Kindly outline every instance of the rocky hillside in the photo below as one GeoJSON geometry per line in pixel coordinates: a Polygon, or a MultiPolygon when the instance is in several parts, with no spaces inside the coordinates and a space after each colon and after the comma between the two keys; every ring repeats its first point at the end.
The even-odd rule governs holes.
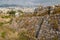
{"type": "Polygon", "coordinates": [[[42,6],[35,9],[34,12],[35,13],[29,13],[31,14],[27,13],[29,14],[19,11],[19,16],[16,17],[15,15],[15,11],[7,12],[7,14],[0,14],[0,40],[60,40],[60,6],[58,5],[59,6],[56,5],[54,6],[42,7],[42,6]],[[36,36],[37,36],[37,37],[36,38],[36,36]]]}

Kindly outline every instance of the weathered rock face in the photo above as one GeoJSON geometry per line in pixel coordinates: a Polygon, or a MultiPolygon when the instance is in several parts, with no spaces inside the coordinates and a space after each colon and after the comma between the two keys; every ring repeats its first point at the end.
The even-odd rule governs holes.
{"type": "MultiPolygon", "coordinates": [[[[42,10],[39,11],[41,12],[37,11],[36,14],[41,15],[44,17],[44,21],[42,25],[40,30],[38,39],[41,40],[60,40],[59,38],[60,38],[59,34],[60,36],[60,25],[59,27],[60,23],[59,19],[60,21],[60,15],[59,17],[60,13],[59,15],[60,11],[59,13],[60,9],[59,11],[60,7],[58,6],[54,6],[56,7],[50,6],[46,7],[45,10],[45,12],[43,11],[44,9],[42,10]],[[43,16],[44,13],[45,16],[43,16]],[[50,16],[49,14],[50,12],[50,16]],[[50,10],[49,8],[50,7],[50,10]],[[42,12],[43,12],[43,13],[42,14],[42,12]],[[56,37],[56,38],[55,39],[55,37],[56,37]]],[[[37,8],[36,10],[38,10],[37,8]]]]}

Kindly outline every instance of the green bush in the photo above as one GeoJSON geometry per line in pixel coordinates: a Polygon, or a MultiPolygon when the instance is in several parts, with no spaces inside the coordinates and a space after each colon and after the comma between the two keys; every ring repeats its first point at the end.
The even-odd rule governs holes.
{"type": "Polygon", "coordinates": [[[10,16],[15,16],[16,11],[12,11],[14,10],[10,11],[10,13],[8,10],[8,14],[10,14],[10,16]]]}

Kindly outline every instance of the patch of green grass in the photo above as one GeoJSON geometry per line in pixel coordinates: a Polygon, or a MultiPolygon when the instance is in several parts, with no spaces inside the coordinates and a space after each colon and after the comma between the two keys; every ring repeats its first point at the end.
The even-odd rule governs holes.
{"type": "Polygon", "coordinates": [[[0,22],[0,26],[1,26],[5,23],[2,22],[0,22]]]}
{"type": "Polygon", "coordinates": [[[10,18],[10,16],[2,16],[2,18],[10,18]]]}
{"type": "Polygon", "coordinates": [[[10,22],[0,22],[0,26],[4,26],[2,25],[6,24],[10,22]]]}
{"type": "Polygon", "coordinates": [[[4,26],[2,25],[6,24],[10,22],[0,22],[0,26],[4,26]]]}
{"type": "Polygon", "coordinates": [[[2,38],[5,38],[6,32],[2,32],[1,35],[2,38]]]}

